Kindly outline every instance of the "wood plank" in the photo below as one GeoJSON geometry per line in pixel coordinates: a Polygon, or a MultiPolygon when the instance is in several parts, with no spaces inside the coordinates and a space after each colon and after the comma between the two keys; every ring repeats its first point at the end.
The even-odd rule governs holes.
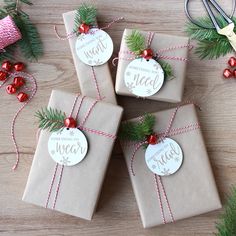
{"type": "MultiPolygon", "coordinates": [[[[0,194],[0,232],[1,236],[17,235],[21,236],[46,235],[52,236],[57,235],[79,235],[83,236],[98,235],[145,235],[150,236],[154,235],[171,236],[211,236],[215,230],[215,222],[221,211],[214,212],[175,223],[146,230],[142,228],[139,214],[126,167],[119,145],[115,147],[109,167],[96,214],[92,223],[80,219],[27,204],[21,201],[22,195],[26,182],[36,144],[35,136],[37,128],[35,123],[34,112],[40,108],[46,105],[52,89],[63,89],[73,92],[79,92],[78,83],[68,42],[58,40],[53,30],[54,23],[58,26],[59,32],[63,35],[65,31],[61,14],[74,9],[78,6],[80,1],[76,0],[65,1],[59,0],[43,0],[34,2],[34,6],[25,8],[38,27],[44,44],[45,54],[38,62],[29,64],[28,69],[36,76],[39,86],[39,90],[35,98],[19,117],[16,126],[16,134],[21,153],[21,161],[17,172],[12,172],[11,168],[15,160],[15,154],[10,135],[10,125],[12,117],[19,106],[14,96],[7,96],[4,90],[0,91],[1,100],[0,105],[0,194]]],[[[234,143],[236,136],[236,128],[235,124],[236,110],[235,81],[226,81],[222,79],[221,74],[226,65],[229,56],[215,61],[201,61],[191,52],[188,67],[184,99],[197,101],[203,109],[199,114],[203,132],[217,184],[223,201],[231,185],[236,183],[236,147],[234,143]]],[[[115,51],[114,55],[118,52],[120,41],[124,28],[134,28],[184,36],[184,25],[186,21],[183,8],[183,1],[172,0],[164,1],[148,0],[150,1],[133,0],[127,1],[123,0],[113,1],[99,0],[94,2],[98,9],[99,15],[99,24],[104,25],[115,17],[124,16],[126,20],[113,26],[108,30],[115,42],[115,51]]],[[[118,101],[125,109],[125,114],[127,118],[138,116],[145,111],[152,112],[170,107],[170,104],[145,100],[137,100],[133,98],[119,97],[118,101]]],[[[230,8],[230,0],[224,1],[219,1],[229,12],[230,8]]],[[[195,7],[194,14],[202,13],[201,7],[195,7]]],[[[115,79],[116,68],[111,66],[113,77],[115,79]]],[[[0,0],[0,6],[4,2],[0,0]]]]}

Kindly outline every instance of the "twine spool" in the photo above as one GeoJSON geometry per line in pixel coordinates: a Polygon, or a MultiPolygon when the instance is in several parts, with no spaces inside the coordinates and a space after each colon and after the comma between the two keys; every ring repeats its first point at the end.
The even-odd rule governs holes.
{"type": "Polygon", "coordinates": [[[4,48],[16,42],[22,38],[22,36],[20,30],[18,29],[11,16],[8,16],[0,20],[0,50],[4,51],[4,48]]]}

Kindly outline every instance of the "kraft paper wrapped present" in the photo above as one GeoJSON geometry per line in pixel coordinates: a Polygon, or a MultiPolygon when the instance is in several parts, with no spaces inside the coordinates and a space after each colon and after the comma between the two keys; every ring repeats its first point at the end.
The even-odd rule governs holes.
{"type": "MultiPolygon", "coordinates": [[[[162,60],[170,64],[173,71],[173,75],[174,79],[169,80],[165,80],[161,88],[158,92],[151,96],[147,96],[146,99],[168,102],[176,103],[181,101],[183,96],[184,88],[186,73],[187,61],[189,48],[189,38],[157,33],[155,33],[150,45],[150,48],[155,52],[156,52],[174,47],[180,47],[177,49],[172,49],[165,52],[160,52],[160,55],[164,57],[162,60]],[[170,57],[173,59],[164,59],[166,57],[170,57]],[[179,58],[184,59],[183,61],[179,58]]],[[[124,79],[125,72],[127,67],[132,60],[124,58],[133,58],[128,54],[124,54],[129,50],[127,46],[125,38],[132,33],[133,29],[125,29],[122,39],[120,48],[119,59],[116,78],[116,82],[115,89],[117,94],[127,96],[131,96],[138,97],[131,92],[126,85],[124,79]]],[[[140,31],[147,39],[149,32],[140,31]]]]}
{"type": "MultiPolygon", "coordinates": [[[[102,97],[103,101],[115,104],[117,103],[115,94],[114,87],[108,63],[102,64],[104,65],[96,66],[92,67],[83,63],[79,58],[76,53],[76,43],[77,37],[69,37],[69,43],[73,57],[74,63],[78,78],[80,87],[82,94],[90,97],[95,98],[102,97]],[[96,77],[94,79],[93,70],[96,77]]],[[[74,29],[74,20],[76,11],[69,11],[71,12],[64,13],[63,16],[64,21],[67,34],[70,34],[74,29]]]]}
{"type": "MultiPolygon", "coordinates": [[[[64,166],[62,172],[62,165],[57,165],[50,155],[48,149],[48,141],[51,133],[44,130],[41,131],[38,143],[32,165],[23,197],[23,201],[52,209],[71,215],[86,219],[91,220],[95,210],[106,171],[119,125],[123,110],[121,107],[115,105],[102,102],[97,102],[91,111],[83,127],[82,131],[86,136],[88,143],[88,151],[84,159],[79,163],[73,166],[64,166]]],[[[70,113],[76,95],[70,93],[59,91],[53,91],[49,102],[48,107],[55,108],[64,112],[68,115],[70,113]]],[[[78,122],[82,121],[91,107],[95,100],[87,97],[84,97],[78,117],[78,122]]],[[[75,107],[76,109],[82,99],[80,95],[75,107]]]]}
{"type": "MultiPolygon", "coordinates": [[[[132,185],[140,213],[143,225],[146,228],[152,227],[190,217],[209,212],[221,208],[221,204],[213,175],[206,148],[203,139],[201,131],[198,125],[198,120],[195,107],[192,105],[186,105],[179,108],[170,131],[170,138],[178,143],[182,150],[183,156],[183,161],[181,166],[174,174],[165,176],[155,175],[148,167],[145,161],[145,149],[142,147],[137,151],[134,157],[133,166],[134,176],[132,172],[131,158],[134,151],[134,146],[126,143],[122,143],[122,147],[127,165],[129,170],[132,185]]],[[[174,109],[154,113],[156,120],[154,131],[159,134],[166,131],[170,119],[174,111],[174,109]]],[[[138,119],[131,119],[134,121],[138,121],[138,119]]]]}

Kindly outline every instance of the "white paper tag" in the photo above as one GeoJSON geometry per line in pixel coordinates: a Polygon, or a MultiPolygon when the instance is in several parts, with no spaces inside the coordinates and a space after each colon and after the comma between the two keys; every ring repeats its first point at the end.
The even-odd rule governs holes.
{"type": "Polygon", "coordinates": [[[163,176],[167,176],[173,174],[178,171],[178,170],[181,166],[183,161],[183,153],[181,148],[177,142],[172,139],[169,138],[165,138],[164,140],[154,145],[148,145],[148,146],[145,153],[145,160],[148,167],[151,171],[158,175],[163,176]]]}
{"type": "Polygon", "coordinates": [[[49,138],[48,145],[48,151],[53,160],[58,163],[62,165],[68,166],[72,166],[77,164],[83,160],[87,153],[88,147],[88,145],[87,140],[85,136],[79,129],[75,128],[71,128],[69,129],[65,128],[57,132],[53,132],[49,138]]]}
{"type": "Polygon", "coordinates": [[[113,51],[113,42],[110,36],[104,31],[97,28],[91,28],[87,34],[82,34],[77,38],[76,45],[75,49],[78,56],[81,61],[86,64],[92,66],[97,66],[101,65],[105,63],[109,60],[112,55],[113,51]]]}
{"type": "Polygon", "coordinates": [[[161,88],[163,84],[164,80],[164,72],[160,64],[153,59],[148,60],[141,58],[133,60],[129,63],[125,71],[124,78],[125,84],[129,91],[137,96],[142,97],[146,97],[151,96],[157,93],[161,88]]]}

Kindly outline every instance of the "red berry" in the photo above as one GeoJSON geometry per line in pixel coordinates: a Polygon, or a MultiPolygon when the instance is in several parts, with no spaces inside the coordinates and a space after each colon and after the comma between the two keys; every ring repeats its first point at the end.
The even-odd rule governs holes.
{"type": "Polygon", "coordinates": [[[9,84],[6,88],[6,92],[9,94],[15,94],[17,90],[15,86],[13,84],[9,84]]]}
{"type": "Polygon", "coordinates": [[[20,102],[24,102],[28,100],[28,95],[26,93],[22,92],[20,92],[19,94],[18,92],[17,98],[19,101],[20,102]]]}
{"type": "Polygon", "coordinates": [[[233,76],[233,72],[229,69],[225,69],[223,73],[224,78],[228,79],[232,77],[233,76]]]}
{"type": "Polygon", "coordinates": [[[6,80],[7,76],[7,73],[3,71],[0,71],[0,81],[2,81],[6,80]]]}
{"type": "Polygon", "coordinates": [[[79,32],[82,34],[83,33],[87,34],[90,28],[90,26],[84,23],[80,25],[79,28],[79,32]]]}
{"type": "Polygon", "coordinates": [[[147,60],[154,58],[153,57],[153,51],[149,48],[150,49],[145,49],[142,53],[142,57],[146,59],[147,60]]]}
{"type": "Polygon", "coordinates": [[[2,68],[3,69],[7,70],[5,71],[10,71],[12,67],[12,65],[9,61],[5,61],[4,63],[3,61],[2,68]]]}
{"type": "Polygon", "coordinates": [[[152,145],[153,145],[157,144],[158,140],[158,138],[157,134],[152,134],[147,137],[147,142],[152,145]]]}
{"type": "Polygon", "coordinates": [[[234,67],[236,66],[236,58],[235,57],[231,57],[228,62],[229,66],[234,67]]]}
{"type": "Polygon", "coordinates": [[[24,78],[20,77],[15,77],[13,81],[14,84],[16,88],[18,88],[24,85],[25,83],[25,82],[24,78]]]}
{"type": "Polygon", "coordinates": [[[234,78],[236,78],[236,69],[234,69],[233,74],[234,78]]]}
{"type": "Polygon", "coordinates": [[[15,71],[22,71],[25,67],[25,66],[22,62],[18,62],[14,64],[14,67],[15,71]]]}
{"type": "Polygon", "coordinates": [[[77,127],[77,123],[75,119],[73,117],[69,117],[65,119],[64,122],[65,127],[70,128],[76,128],[77,127]]]}

